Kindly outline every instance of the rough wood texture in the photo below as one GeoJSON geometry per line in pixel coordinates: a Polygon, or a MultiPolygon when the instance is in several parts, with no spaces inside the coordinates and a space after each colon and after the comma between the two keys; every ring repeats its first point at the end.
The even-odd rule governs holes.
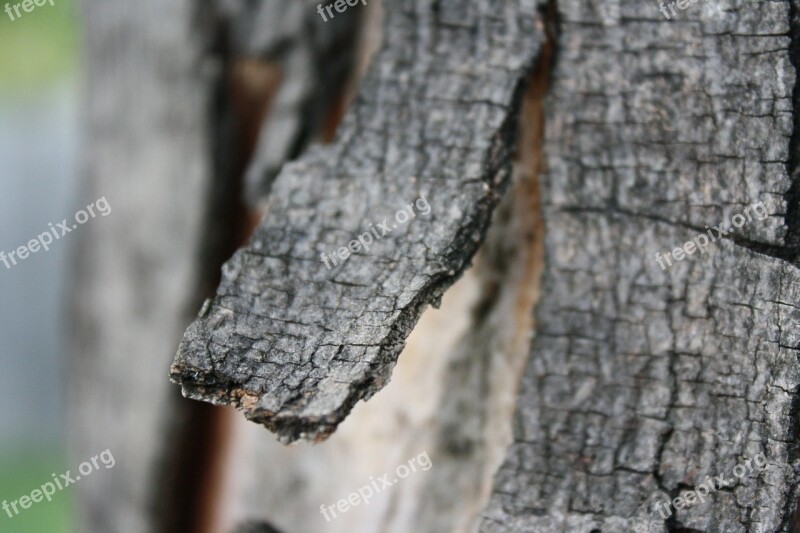
{"type": "Polygon", "coordinates": [[[558,57],[547,112],[545,150],[550,170],[542,177],[547,263],[537,315],[537,330],[515,417],[515,440],[496,478],[496,488],[481,528],[485,532],[518,531],[554,532],[795,531],[798,488],[798,370],[800,274],[790,259],[796,256],[797,205],[795,161],[797,149],[792,92],[796,79],[796,44],[791,43],[789,2],[712,1],[692,4],[672,21],[665,20],[655,4],[623,0],[559,0],[558,57]],[[762,200],[770,216],[749,222],[714,245],[662,271],[654,254],[674,249],[703,232],[762,200]],[[721,474],[729,484],[700,502],[662,518],[654,506],[721,474]],[[759,452],[768,458],[766,469],[736,480],[733,468],[759,452]]]}
{"type": "Polygon", "coordinates": [[[409,337],[386,387],[368,402],[361,402],[323,445],[284,446],[269,437],[261,427],[236,417],[237,449],[231,451],[232,495],[242,518],[264,517],[284,532],[381,533],[472,531],[489,498],[494,474],[511,440],[511,421],[522,364],[529,351],[532,308],[542,245],[540,238],[533,239],[538,224],[531,220],[538,212],[532,173],[531,147],[540,146],[531,137],[528,126],[541,123],[522,110],[519,158],[510,188],[494,211],[487,237],[475,257],[473,266],[444,294],[440,308],[427,308],[409,337]],[[317,510],[321,503],[333,504],[370,479],[394,470],[396,466],[424,449],[434,464],[429,471],[410,477],[328,523],[317,510]]]}
{"type": "Polygon", "coordinates": [[[275,181],[266,216],[247,247],[238,251],[225,267],[217,297],[206,304],[183,338],[171,374],[187,396],[219,404],[232,403],[287,442],[300,438],[325,439],[359,399],[368,398],[385,384],[400,350],[424,306],[435,303],[468,264],[482,238],[491,213],[507,183],[517,117],[523,86],[538,52],[542,36],[536,1],[490,2],[404,0],[387,6],[385,45],[362,84],[358,98],[345,119],[333,148],[314,148],[299,161],[286,166],[275,181]],[[366,254],[357,254],[329,271],[320,258],[323,252],[330,254],[386,218],[390,229],[366,254]],[[421,196],[431,205],[431,213],[393,228],[393,215],[421,196]]]}

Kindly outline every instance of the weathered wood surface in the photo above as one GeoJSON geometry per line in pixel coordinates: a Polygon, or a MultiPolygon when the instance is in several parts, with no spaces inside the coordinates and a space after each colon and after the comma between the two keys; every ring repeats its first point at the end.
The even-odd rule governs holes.
{"type": "MultiPolygon", "coordinates": [[[[541,177],[547,263],[533,341],[514,420],[515,441],[495,479],[495,489],[481,525],[482,531],[793,531],[798,488],[797,247],[800,235],[794,105],[797,20],[795,3],[734,0],[697,2],[668,22],[655,5],[616,0],[561,0],[557,5],[559,34],[546,122],[546,171],[541,177]],[[760,200],[769,214],[662,272],[653,256],[680,245],[760,200]],[[734,466],[760,452],[768,458],[767,468],[663,519],[654,504],[678,496],[714,475],[731,479],[734,466]]],[[[367,398],[383,384],[421,308],[434,301],[470,261],[506,182],[522,84],[538,55],[542,34],[537,2],[387,1],[386,46],[369,74],[333,148],[317,148],[277,178],[264,223],[251,244],[230,262],[219,295],[185,339],[176,369],[189,396],[242,405],[286,440],[327,436],[359,398],[367,398]],[[431,216],[418,216],[329,272],[321,259],[421,196],[431,203],[431,216]]],[[[88,195],[108,197],[114,215],[85,231],[76,288],[75,449],[80,461],[108,447],[119,461],[113,474],[78,486],[83,530],[148,531],[159,523],[156,501],[179,411],[154,376],[165,371],[168,346],[197,297],[196,285],[207,273],[192,261],[209,253],[206,231],[217,218],[208,198],[220,183],[221,116],[213,101],[222,66],[208,57],[212,28],[188,24],[195,19],[233,29],[227,52],[272,60],[295,56],[265,34],[267,3],[219,2],[221,13],[197,12],[183,1],[127,3],[88,2],[90,86],[88,195]]],[[[438,384],[441,419],[354,428],[315,452],[261,444],[241,459],[258,480],[237,489],[247,519],[270,521],[288,533],[305,530],[429,531],[470,528],[504,423],[496,375],[497,349],[513,339],[503,321],[518,272],[503,262],[503,249],[526,232],[488,236],[490,263],[473,330],[449,357],[455,371],[438,384]],[[373,474],[393,467],[425,442],[434,463],[429,478],[421,478],[329,526],[316,514],[319,503],[333,502],[373,474]],[[396,435],[404,423],[422,432],[388,451],[380,436],[396,435]],[[350,476],[332,480],[324,466],[336,460],[350,476]]],[[[308,141],[292,113],[317,119],[321,96],[307,84],[285,95],[287,115],[261,127],[300,145],[308,141]]],[[[263,137],[251,166],[250,200],[269,190],[278,160],[297,151],[263,137]]],[[[307,31],[296,4],[286,4],[290,40],[307,31]]],[[[285,81],[321,62],[304,58],[285,81]]],[[[390,411],[372,412],[373,423],[390,411]]]]}
{"type": "Polygon", "coordinates": [[[207,303],[186,333],[172,369],[172,379],[181,384],[186,396],[219,404],[234,403],[250,419],[265,425],[285,441],[327,438],[358,400],[368,398],[385,384],[404,341],[425,305],[433,304],[466,267],[481,240],[492,210],[506,186],[522,89],[539,50],[543,32],[534,0],[499,3],[456,1],[431,2],[406,0],[386,6],[386,44],[369,71],[332,147],[314,149],[284,169],[274,183],[267,214],[249,243],[226,264],[217,297],[207,303]],[[388,223],[367,253],[356,254],[328,271],[320,254],[331,254],[373,226],[388,223]],[[422,196],[432,211],[394,228],[393,215],[422,196]]]}
{"type": "Polygon", "coordinates": [[[537,330],[518,402],[514,442],[500,471],[481,530],[553,532],[797,531],[795,511],[798,494],[798,368],[800,279],[796,262],[798,221],[796,109],[792,94],[796,79],[798,21],[789,2],[711,1],[694,4],[668,22],[654,4],[622,0],[560,0],[556,65],[547,110],[545,151],[549,169],[541,178],[546,238],[546,266],[537,314],[537,330]],[[722,222],[760,200],[769,216],[748,222],[724,239],[662,271],[654,254],[673,249],[722,222]],[[721,474],[728,486],[664,519],[654,506],[721,474]],[[766,455],[768,467],[736,479],[733,467],[760,453],[766,455]]]}

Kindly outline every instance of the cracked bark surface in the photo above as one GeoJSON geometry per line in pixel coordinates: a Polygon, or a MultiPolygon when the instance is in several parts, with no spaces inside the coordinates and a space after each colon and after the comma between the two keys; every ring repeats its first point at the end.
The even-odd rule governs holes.
{"type": "MultiPolygon", "coordinates": [[[[655,6],[615,0],[560,0],[556,64],[546,112],[546,173],[540,177],[547,257],[535,337],[514,420],[515,439],[499,472],[482,531],[792,531],[798,491],[797,248],[800,237],[800,182],[797,178],[797,41],[796,3],[711,0],[693,5],[668,22],[655,6]],[[745,224],[728,238],[662,272],[653,256],[678,245],[761,200],[771,216],[745,224]],[[732,479],[733,467],[758,452],[767,456],[769,467],[664,520],[653,506],[717,475],[732,479]]],[[[177,362],[190,397],[245,404],[257,421],[266,421],[285,439],[325,437],[353,404],[381,387],[420,309],[438,297],[469,261],[504,185],[521,89],[542,41],[536,2],[390,2],[386,43],[333,147],[315,150],[278,177],[265,222],[250,245],[231,261],[220,294],[193,326],[177,362]],[[320,259],[422,195],[431,202],[431,217],[419,216],[380,240],[369,253],[328,272],[320,259]]],[[[219,2],[225,18],[181,0],[133,4],[102,0],[87,10],[91,70],[89,192],[109,197],[115,216],[83,230],[75,316],[79,331],[73,375],[76,459],[109,447],[120,460],[114,474],[78,487],[83,530],[155,531],[162,476],[180,415],[162,380],[170,341],[184,326],[182,310],[193,306],[210,248],[208,230],[219,223],[208,191],[220,186],[213,138],[235,144],[209,112],[220,80],[218,59],[207,52],[211,29],[186,23],[199,16],[231,28],[231,53],[271,64],[285,58],[283,82],[302,79],[337,43],[336,30],[310,47],[288,41],[307,38],[309,15],[294,4],[219,2]],[[282,16],[289,35],[274,39],[264,30],[282,16]]],[[[334,531],[456,530],[469,522],[484,499],[483,481],[498,446],[498,385],[485,375],[497,362],[498,341],[513,339],[504,320],[513,291],[504,250],[521,237],[499,225],[486,237],[489,278],[483,280],[482,309],[440,381],[439,418],[361,426],[324,447],[279,447],[254,425],[261,450],[243,453],[242,461],[258,480],[238,490],[252,531],[263,519],[285,531],[318,531],[324,520],[315,511],[430,444],[432,477],[403,482],[385,508],[377,500],[329,526],[334,531]],[[407,426],[414,429],[400,451],[391,449],[407,426]]],[[[305,121],[323,96],[305,83],[297,93],[285,92],[286,116],[267,116],[260,130],[293,139],[293,143],[262,145],[251,165],[250,201],[270,187],[276,163],[304,142],[305,121]]],[[[372,413],[373,422],[404,411],[372,413]]],[[[428,358],[443,354],[427,345],[428,358]]]]}
{"type": "Polygon", "coordinates": [[[523,88],[543,38],[535,0],[519,0],[501,5],[491,2],[405,0],[386,6],[385,43],[362,84],[332,147],[314,147],[300,160],[285,166],[273,185],[265,217],[249,243],[226,264],[216,298],[207,302],[183,338],[170,375],[188,397],[218,404],[232,404],[288,442],[301,438],[326,439],[359,399],[367,399],[385,384],[406,338],[424,307],[437,301],[468,264],[483,237],[492,211],[507,184],[518,110],[523,88]],[[355,254],[329,271],[319,256],[330,254],[383,220],[391,225],[395,213],[421,196],[431,205],[430,216],[418,216],[377,239],[368,254],[355,254]]]}
{"type": "Polygon", "coordinates": [[[800,277],[797,266],[797,100],[792,93],[797,77],[797,3],[728,1],[692,4],[671,21],[665,20],[656,5],[630,1],[560,0],[557,7],[560,31],[545,129],[548,170],[541,178],[546,260],[536,331],[514,421],[514,441],[496,477],[494,493],[481,526],[483,532],[519,531],[642,532],[681,531],[797,531],[795,511],[798,494],[798,348],[800,344],[800,277]],[[653,257],[688,241],[761,200],[770,216],[750,221],[727,237],[662,271],[653,257]],[[664,519],[655,504],[683,495],[710,477],[723,475],[728,486],[664,519]],[[739,479],[732,474],[734,467],[759,453],[765,454],[769,465],[739,479]]]}

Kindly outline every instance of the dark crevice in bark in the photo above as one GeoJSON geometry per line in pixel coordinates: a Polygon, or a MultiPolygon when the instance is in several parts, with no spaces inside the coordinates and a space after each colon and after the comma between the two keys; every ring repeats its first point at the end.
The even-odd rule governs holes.
{"type": "Polygon", "coordinates": [[[725,235],[721,234],[710,225],[702,227],[684,222],[673,220],[660,216],[646,213],[636,212],[617,207],[613,208],[602,208],[579,206],[565,206],[560,209],[568,213],[593,213],[605,215],[616,215],[643,218],[662,223],[695,231],[699,234],[707,234],[710,229],[715,240],[729,240],[737,245],[757,253],[786,261],[793,262],[796,258],[796,249],[783,245],[778,245],[754,240],[732,232],[733,228],[725,226],[721,223],[714,225],[728,233],[725,235]]]}
{"type": "MultiPolygon", "coordinates": [[[[664,525],[667,532],[674,533],[703,533],[705,532],[683,526],[681,522],[678,519],[678,509],[671,507],[672,514],[665,520],[664,525]]],[[[675,488],[669,491],[669,505],[672,505],[671,501],[680,496],[681,491],[686,491],[693,490],[694,487],[684,483],[678,483],[675,488]]]]}
{"type": "MultiPolygon", "coordinates": [[[[788,465],[800,465],[800,439],[796,436],[800,435],[800,386],[793,391],[793,398],[788,423],[790,427],[788,432],[796,438],[788,444],[787,450],[789,458],[788,465]]],[[[784,514],[781,523],[780,531],[795,533],[800,533],[800,485],[796,485],[792,490],[791,496],[787,498],[788,504],[784,510],[784,514]]],[[[795,475],[800,475],[800,469],[796,466],[794,466],[795,475]]],[[[800,355],[798,355],[798,365],[800,365],[800,355]]]]}
{"type": "Polygon", "coordinates": [[[271,525],[265,522],[254,521],[252,522],[247,522],[238,526],[234,533],[283,533],[271,525]]]}
{"type": "Polygon", "coordinates": [[[792,94],[792,132],[789,141],[789,145],[787,165],[787,174],[792,182],[785,196],[787,205],[785,219],[787,229],[784,241],[786,246],[791,252],[791,260],[797,264],[800,247],[800,82],[800,78],[798,74],[800,67],[800,7],[797,0],[790,0],[788,4],[789,8],[789,30],[790,44],[788,54],[789,59],[795,71],[795,83],[792,94]]]}
{"type": "MultiPolygon", "coordinates": [[[[660,470],[665,454],[666,447],[675,432],[675,427],[671,424],[662,437],[656,456],[654,472],[654,477],[659,488],[665,492],[670,502],[679,495],[680,487],[669,489],[660,470]]],[[[678,363],[678,352],[673,341],[669,354],[669,361],[666,366],[670,379],[670,397],[669,406],[666,416],[666,420],[671,423],[674,412],[674,406],[678,405],[679,401],[679,381],[676,366],[678,363]]],[[[664,523],[665,528],[669,531],[673,531],[677,526],[677,510],[672,509],[672,513],[667,518],[664,523]]]]}
{"type": "MultiPolygon", "coordinates": [[[[788,0],[790,45],[788,51],[789,61],[794,68],[795,82],[792,92],[792,131],[789,141],[788,158],[786,168],[791,184],[785,196],[787,205],[785,219],[787,229],[784,243],[792,252],[791,260],[796,266],[800,261],[800,192],[800,0],[788,0]]],[[[800,386],[794,390],[789,419],[789,434],[796,438],[788,447],[789,465],[800,465],[800,391],[800,386]]],[[[781,521],[781,531],[800,533],[800,486],[796,485],[793,489],[781,521]]],[[[795,475],[800,474],[795,466],[795,475]]],[[[797,362],[800,364],[800,355],[797,362]]]]}
{"type": "MultiPolygon", "coordinates": [[[[559,58],[559,37],[561,33],[561,21],[559,15],[558,4],[558,0],[547,0],[547,2],[539,6],[540,15],[544,23],[545,36],[546,40],[546,54],[543,53],[543,58],[546,57],[546,62],[543,66],[547,69],[543,80],[545,92],[541,96],[545,99],[552,84],[552,77],[557,67],[559,58]]],[[[541,117],[542,141],[544,143],[544,127],[545,121],[544,110],[543,108],[541,117]]],[[[542,168],[542,172],[546,169],[542,168]]]]}
{"type": "MultiPolygon", "coordinates": [[[[242,241],[247,225],[247,209],[242,201],[243,173],[255,142],[247,137],[252,130],[237,112],[234,100],[238,90],[227,28],[219,14],[212,9],[196,11],[202,35],[210,37],[204,58],[220,70],[216,74],[209,113],[212,174],[210,186],[206,194],[203,235],[204,239],[199,250],[197,262],[199,266],[195,281],[196,300],[189,308],[194,308],[212,293],[219,282],[221,266],[242,241]]],[[[159,518],[158,531],[209,532],[215,511],[218,459],[226,443],[225,430],[225,412],[217,406],[197,404],[177,395],[175,399],[178,424],[173,430],[176,444],[167,451],[173,456],[163,463],[172,467],[163,471],[154,503],[159,518]]]]}

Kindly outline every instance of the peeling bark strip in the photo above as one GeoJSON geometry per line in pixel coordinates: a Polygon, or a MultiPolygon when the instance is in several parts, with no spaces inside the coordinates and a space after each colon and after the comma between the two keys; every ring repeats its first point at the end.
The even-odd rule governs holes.
{"type": "Polygon", "coordinates": [[[800,316],[800,272],[787,258],[794,257],[796,215],[797,179],[789,154],[798,152],[792,96],[797,74],[790,61],[790,7],[788,2],[725,1],[699,4],[673,21],[664,20],[655,4],[628,0],[560,0],[557,63],[547,109],[545,150],[549,168],[541,179],[546,236],[546,263],[532,353],[523,380],[515,420],[515,441],[496,477],[494,493],[480,529],[484,532],[529,531],[541,532],[796,531],[793,514],[798,493],[798,435],[800,316]],[[662,272],[653,260],[655,252],[690,239],[704,224],[713,224],[761,200],[771,216],[736,230],[707,254],[662,272]],[[766,468],[663,518],[655,503],[678,498],[708,477],[726,473],[756,453],[766,456],[766,468]]]}
{"type": "Polygon", "coordinates": [[[498,2],[461,0],[402,0],[387,4],[386,43],[367,76],[332,148],[315,148],[297,162],[286,166],[275,181],[266,216],[247,247],[238,251],[223,269],[223,279],[215,299],[208,302],[184,336],[170,375],[188,397],[218,404],[234,403],[251,420],[264,424],[286,443],[300,438],[325,439],[359,399],[369,398],[387,382],[392,368],[408,334],[426,305],[435,303],[469,263],[482,238],[493,209],[506,186],[522,89],[543,40],[536,0],[498,2]],[[421,195],[432,205],[431,216],[398,228],[379,242],[368,254],[351,257],[344,265],[327,271],[319,256],[363,229],[364,221],[379,220],[421,195]]]}

